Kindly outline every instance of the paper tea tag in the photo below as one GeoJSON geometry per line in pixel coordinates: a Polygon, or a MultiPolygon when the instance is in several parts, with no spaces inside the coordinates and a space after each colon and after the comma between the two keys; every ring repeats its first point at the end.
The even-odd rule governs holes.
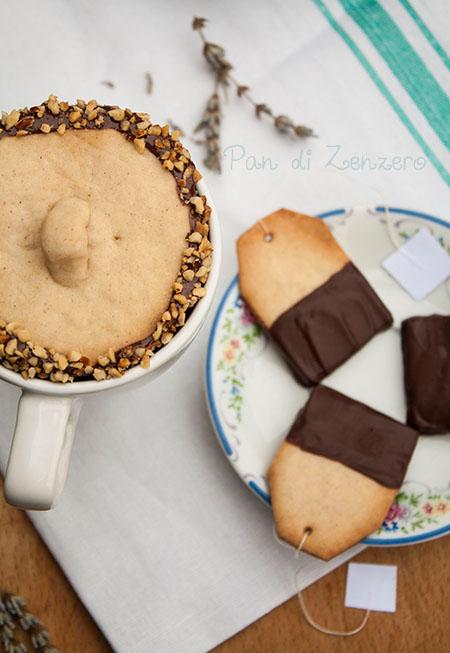
{"type": "Polygon", "coordinates": [[[369,609],[373,611],[391,612],[395,612],[396,608],[397,566],[393,565],[386,565],[355,563],[350,563],[348,567],[345,601],[345,606],[354,608],[369,609]]]}
{"type": "Polygon", "coordinates": [[[382,264],[389,274],[417,301],[421,300],[425,297],[450,276],[450,257],[445,250],[427,229],[423,228],[396,251],[387,257],[382,264]]]}

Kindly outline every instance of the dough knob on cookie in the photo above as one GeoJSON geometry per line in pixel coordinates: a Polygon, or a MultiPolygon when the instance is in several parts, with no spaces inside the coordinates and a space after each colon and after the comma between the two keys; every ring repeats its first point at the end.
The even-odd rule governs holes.
{"type": "Polygon", "coordinates": [[[43,223],[41,231],[41,242],[47,267],[54,281],[63,286],[74,287],[86,280],[88,275],[88,228],[90,217],[90,211],[88,203],[81,199],[74,197],[67,197],[59,200],[49,211],[43,223]]]}

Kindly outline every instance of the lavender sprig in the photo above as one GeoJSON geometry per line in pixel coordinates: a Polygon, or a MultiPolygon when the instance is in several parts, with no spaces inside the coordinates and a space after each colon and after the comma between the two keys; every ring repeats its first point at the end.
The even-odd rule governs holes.
{"type": "Polygon", "coordinates": [[[27,653],[28,650],[24,643],[17,641],[14,637],[14,629],[19,626],[21,630],[28,633],[33,648],[40,653],[58,653],[58,650],[51,644],[49,635],[44,627],[36,617],[27,611],[25,601],[19,596],[0,591],[0,645],[2,645],[4,653],[27,653]]]}
{"type": "Polygon", "coordinates": [[[211,134],[215,132],[209,139],[206,135],[205,143],[207,147],[207,156],[204,162],[206,166],[220,172],[220,159],[215,152],[219,144],[220,130],[220,101],[217,91],[220,87],[225,91],[231,85],[235,86],[238,98],[244,97],[254,108],[255,114],[258,119],[264,114],[271,118],[274,126],[279,133],[292,135],[296,137],[309,137],[315,135],[311,128],[295,122],[286,115],[282,114],[275,114],[267,104],[256,102],[251,95],[249,87],[238,82],[231,73],[233,66],[226,58],[225,49],[220,45],[207,41],[204,31],[207,22],[206,18],[194,17],[192,24],[192,29],[198,33],[203,43],[203,55],[214,73],[216,91],[209,99],[199,127],[205,130],[209,129],[208,121],[214,114],[214,128],[210,128],[211,134]]]}

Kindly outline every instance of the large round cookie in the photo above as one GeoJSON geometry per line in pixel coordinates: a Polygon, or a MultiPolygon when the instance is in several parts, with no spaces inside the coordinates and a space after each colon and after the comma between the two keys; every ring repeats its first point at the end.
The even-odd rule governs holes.
{"type": "Polygon", "coordinates": [[[38,135],[0,141],[0,198],[1,261],[0,278],[0,315],[22,324],[30,334],[30,340],[65,353],[77,350],[94,360],[111,348],[117,350],[152,333],[169,302],[172,286],[179,270],[186,237],[189,231],[189,209],[179,201],[175,180],[149,151],[138,157],[132,144],[113,130],[86,131],[78,130],[63,135],[51,134],[44,138],[38,135]],[[65,262],[64,256],[86,263],[86,272],[79,278],[74,274],[58,275],[65,262]],[[56,207],[60,207],[57,217],[51,220],[56,207]],[[48,261],[53,252],[55,261],[48,261]]]}
{"type": "Polygon", "coordinates": [[[200,177],[176,135],[171,136],[166,128],[151,124],[144,114],[137,114],[114,107],[99,107],[94,103],[69,106],[51,97],[45,105],[4,116],[0,133],[0,231],[0,328],[4,328],[4,334],[0,333],[0,360],[17,371],[26,372],[30,366],[22,367],[20,352],[26,349],[33,364],[36,357],[48,365],[37,365],[38,377],[66,380],[65,375],[79,368],[81,359],[90,376],[99,360],[100,367],[122,371],[135,361],[133,355],[166,343],[176,329],[183,325],[186,311],[202,296],[210,265],[210,246],[207,240],[209,208],[196,191],[195,182],[200,177]],[[56,370],[66,373],[52,378],[56,370]],[[117,367],[117,358],[125,362],[117,367]]]}

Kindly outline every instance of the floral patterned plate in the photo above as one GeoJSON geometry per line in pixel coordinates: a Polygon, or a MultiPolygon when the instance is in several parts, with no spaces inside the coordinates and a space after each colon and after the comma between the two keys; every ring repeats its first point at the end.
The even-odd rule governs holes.
{"type": "MultiPolygon", "coordinates": [[[[225,292],[216,314],[209,341],[206,371],[207,398],[212,421],[225,454],[243,481],[261,500],[270,505],[266,472],[272,458],[295,416],[308,397],[308,390],[297,384],[281,357],[254,321],[240,296],[237,276],[225,292]]],[[[380,263],[394,248],[392,240],[398,245],[416,232],[418,228],[426,226],[450,253],[450,223],[432,216],[402,209],[370,209],[338,210],[317,216],[326,220],[338,240],[352,259],[370,281],[394,315],[394,328],[376,337],[365,347],[326,379],[325,383],[401,421],[405,418],[399,323],[408,316],[435,312],[448,313],[450,308],[449,289],[443,285],[422,302],[414,302],[381,267],[380,263]]],[[[364,541],[372,545],[394,545],[414,543],[450,533],[450,434],[420,437],[402,488],[380,528],[364,541]]]]}

